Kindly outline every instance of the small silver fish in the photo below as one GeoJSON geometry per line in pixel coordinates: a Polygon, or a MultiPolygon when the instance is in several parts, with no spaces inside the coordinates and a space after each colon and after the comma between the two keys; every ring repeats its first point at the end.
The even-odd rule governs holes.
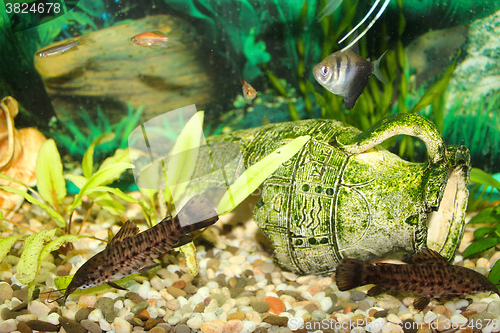
{"type": "Polygon", "coordinates": [[[428,304],[431,298],[447,298],[460,297],[466,294],[475,294],[485,292],[493,292],[500,295],[498,288],[485,276],[473,270],[460,266],[452,265],[436,251],[427,249],[414,255],[409,264],[401,264],[379,263],[373,264],[350,258],[344,258],[336,269],[336,282],[339,290],[343,291],[369,284],[376,284],[373,288],[368,291],[368,295],[373,296],[386,291],[403,291],[415,293],[424,297],[414,302],[414,308],[422,310],[428,304]]]}
{"type": "Polygon", "coordinates": [[[71,39],[74,41],[64,43],[51,47],[46,48],[36,52],[36,56],[43,58],[51,57],[60,55],[67,52],[72,51],[77,49],[77,46],[82,45],[89,42],[95,42],[91,39],[86,37],[82,37],[77,39],[71,39]]]}
{"type": "Polygon", "coordinates": [[[344,97],[345,106],[349,110],[353,108],[356,101],[363,91],[367,84],[372,71],[382,83],[387,84],[387,82],[380,70],[379,65],[381,60],[385,53],[373,64],[355,53],[352,49],[343,51],[338,51],[328,56],[313,68],[313,74],[316,80],[325,88],[334,94],[344,97]]]}
{"type": "Polygon", "coordinates": [[[157,265],[152,261],[171,249],[186,244],[192,240],[188,233],[210,226],[218,220],[218,216],[215,210],[203,196],[199,195],[190,199],[175,217],[168,216],[155,226],[140,233],[138,227],[132,221],[127,221],[120,230],[113,238],[105,249],[92,257],[79,268],[65,291],[64,300],[77,289],[84,289],[100,285],[105,283],[117,289],[126,289],[113,282],[132,274],[150,269],[157,265]]]}

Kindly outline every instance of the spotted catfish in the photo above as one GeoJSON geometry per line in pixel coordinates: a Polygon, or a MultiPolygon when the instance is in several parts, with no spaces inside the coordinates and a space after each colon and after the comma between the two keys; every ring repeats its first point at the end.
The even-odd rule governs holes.
{"type": "Polygon", "coordinates": [[[430,249],[427,249],[414,255],[409,264],[400,264],[378,263],[373,264],[350,258],[344,258],[337,267],[336,280],[339,290],[343,291],[369,284],[376,284],[373,288],[368,291],[369,295],[373,296],[385,291],[406,291],[425,296],[414,304],[415,308],[422,309],[428,304],[431,298],[448,298],[459,297],[465,294],[474,294],[484,292],[493,292],[500,295],[498,288],[485,276],[473,270],[463,267],[449,264],[440,254],[430,249]]]}
{"type": "Polygon", "coordinates": [[[138,227],[132,221],[127,221],[104,250],[96,254],[80,267],[65,291],[64,300],[77,289],[84,289],[100,285],[105,283],[117,289],[126,289],[113,282],[132,274],[150,269],[157,265],[152,261],[172,248],[186,244],[192,240],[188,233],[213,225],[219,218],[215,210],[203,196],[199,195],[190,199],[175,217],[168,216],[155,226],[140,233],[138,227]]]}

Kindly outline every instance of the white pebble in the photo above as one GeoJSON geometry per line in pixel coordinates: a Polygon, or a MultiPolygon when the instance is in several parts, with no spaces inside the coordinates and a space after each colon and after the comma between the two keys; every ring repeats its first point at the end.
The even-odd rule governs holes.
{"type": "Polygon", "coordinates": [[[59,314],[54,312],[47,316],[47,317],[46,321],[50,323],[55,325],[59,325],[60,324],[59,319],[60,315],[59,314]]]}
{"type": "Polygon", "coordinates": [[[243,327],[240,333],[252,333],[256,328],[256,324],[251,321],[243,321],[243,327]]]}
{"type": "Polygon", "coordinates": [[[158,291],[163,290],[161,289],[165,288],[165,284],[164,281],[157,276],[154,276],[151,280],[151,286],[158,291]]]}
{"type": "Polygon", "coordinates": [[[430,311],[426,313],[424,317],[424,322],[428,324],[435,320],[438,317],[437,314],[431,311],[430,311]]]}
{"type": "Polygon", "coordinates": [[[240,265],[244,264],[246,259],[245,256],[241,255],[237,255],[235,256],[231,256],[233,257],[229,258],[229,262],[234,265],[240,265]]]}
{"type": "Polygon", "coordinates": [[[373,321],[367,324],[365,328],[368,331],[372,333],[377,333],[381,332],[383,327],[386,325],[386,321],[385,318],[378,318],[373,321]]]}
{"type": "Polygon", "coordinates": [[[16,330],[17,326],[15,319],[10,319],[0,322],[0,333],[8,333],[12,332],[16,330]]]}
{"type": "Polygon", "coordinates": [[[447,309],[452,313],[454,313],[456,310],[455,302],[451,301],[446,301],[444,305],[446,309],[447,309]]]}
{"type": "Polygon", "coordinates": [[[95,309],[89,313],[88,318],[88,319],[92,321],[97,322],[101,319],[103,319],[102,312],[100,309],[95,309]]]}
{"type": "Polygon", "coordinates": [[[219,284],[215,281],[209,281],[208,283],[207,281],[206,288],[207,286],[208,290],[212,289],[216,288],[214,289],[218,289],[220,288],[219,284]]]}
{"type": "Polygon", "coordinates": [[[351,329],[351,333],[364,333],[366,332],[365,328],[360,326],[357,326],[351,329]]]}
{"type": "Polygon", "coordinates": [[[144,283],[138,288],[137,293],[142,297],[145,299],[148,299],[148,294],[150,291],[151,290],[151,286],[149,282],[148,281],[144,281],[144,283]]]}
{"type": "Polygon", "coordinates": [[[17,321],[20,322],[27,322],[31,320],[36,320],[38,319],[36,315],[32,314],[24,314],[22,315],[18,315],[16,318],[17,321]]]}
{"type": "Polygon", "coordinates": [[[129,322],[124,319],[120,317],[116,317],[114,320],[112,325],[111,325],[115,332],[116,333],[130,333],[132,330],[132,326],[129,322]]]}
{"type": "Polygon", "coordinates": [[[331,306],[332,308],[333,303],[331,298],[329,297],[325,297],[321,299],[320,298],[319,302],[323,311],[327,311],[331,306]]]}
{"type": "Polygon", "coordinates": [[[455,325],[459,325],[466,324],[468,321],[468,319],[461,314],[459,313],[455,313],[457,314],[453,314],[450,318],[451,322],[455,325]]]}
{"type": "Polygon", "coordinates": [[[147,311],[150,317],[154,319],[158,317],[158,308],[156,307],[152,306],[147,308],[147,311]]]}
{"type": "Polygon", "coordinates": [[[457,309],[461,309],[468,306],[469,305],[468,301],[464,299],[460,299],[460,300],[455,301],[455,308],[457,309]]]}
{"type": "MultiPolygon", "coordinates": [[[[100,328],[104,331],[111,331],[113,329],[111,324],[106,321],[106,319],[102,318],[98,321],[100,328]]],[[[118,331],[115,331],[115,333],[118,333],[118,331]]],[[[124,320],[127,320],[123,318],[121,318],[124,320]]],[[[122,317],[118,317],[116,318],[120,318],[122,317]]]]}
{"type": "Polygon", "coordinates": [[[213,312],[207,312],[209,313],[204,313],[203,316],[204,322],[214,321],[218,319],[216,314],[213,312]]]}
{"type": "Polygon", "coordinates": [[[382,329],[382,333],[402,333],[403,331],[402,327],[399,325],[389,322],[384,325],[382,329]]]}
{"type": "Polygon", "coordinates": [[[50,311],[50,307],[49,307],[43,303],[35,300],[35,301],[30,302],[28,305],[28,311],[38,317],[42,316],[43,315],[48,315],[48,314],[50,311]]]}
{"type": "Polygon", "coordinates": [[[420,312],[416,314],[414,314],[413,319],[416,322],[423,322],[423,317],[421,313],[420,312]]]}
{"type": "Polygon", "coordinates": [[[177,265],[172,264],[168,265],[166,269],[172,274],[178,271],[180,271],[180,267],[177,265]]]}
{"type": "Polygon", "coordinates": [[[402,323],[402,321],[400,317],[393,313],[390,313],[387,317],[387,321],[392,322],[390,323],[398,324],[402,323]]]}
{"type": "Polygon", "coordinates": [[[170,325],[174,325],[178,324],[181,320],[180,316],[174,315],[169,318],[168,317],[167,323],[170,325]]]}
{"type": "Polygon", "coordinates": [[[189,319],[186,324],[192,329],[199,329],[203,323],[203,320],[201,316],[194,316],[189,319]]]}

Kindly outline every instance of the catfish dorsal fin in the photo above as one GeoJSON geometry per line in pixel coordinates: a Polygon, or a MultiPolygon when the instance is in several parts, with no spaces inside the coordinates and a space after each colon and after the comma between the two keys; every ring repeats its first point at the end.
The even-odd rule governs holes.
{"type": "Polygon", "coordinates": [[[128,219],[122,227],[111,240],[108,244],[108,247],[130,236],[131,236],[135,235],[139,233],[139,229],[135,223],[129,220],[128,219]]]}
{"type": "Polygon", "coordinates": [[[442,256],[437,252],[433,250],[429,249],[427,249],[415,254],[412,258],[412,260],[411,260],[413,264],[428,264],[432,263],[436,264],[449,265],[449,262],[442,256]]]}

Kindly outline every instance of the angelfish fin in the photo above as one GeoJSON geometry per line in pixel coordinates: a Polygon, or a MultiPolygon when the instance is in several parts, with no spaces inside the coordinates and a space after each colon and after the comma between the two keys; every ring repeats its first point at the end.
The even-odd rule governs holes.
{"type": "Polygon", "coordinates": [[[384,84],[388,84],[388,82],[387,80],[382,73],[380,69],[380,62],[383,57],[387,52],[386,50],[376,61],[374,64],[373,74],[384,84]]]}
{"type": "Polygon", "coordinates": [[[117,289],[124,290],[129,290],[125,288],[120,286],[117,284],[111,281],[108,281],[107,284],[112,287],[117,289]]]}
{"type": "Polygon", "coordinates": [[[429,249],[426,249],[416,254],[411,258],[412,263],[417,264],[421,264],[430,263],[435,264],[450,265],[448,261],[437,252],[433,250],[429,249]]]}
{"type": "Polygon", "coordinates": [[[139,233],[139,229],[135,223],[128,220],[116,234],[111,240],[108,244],[107,247],[109,247],[114,244],[128,237],[133,236],[139,233]]]}

